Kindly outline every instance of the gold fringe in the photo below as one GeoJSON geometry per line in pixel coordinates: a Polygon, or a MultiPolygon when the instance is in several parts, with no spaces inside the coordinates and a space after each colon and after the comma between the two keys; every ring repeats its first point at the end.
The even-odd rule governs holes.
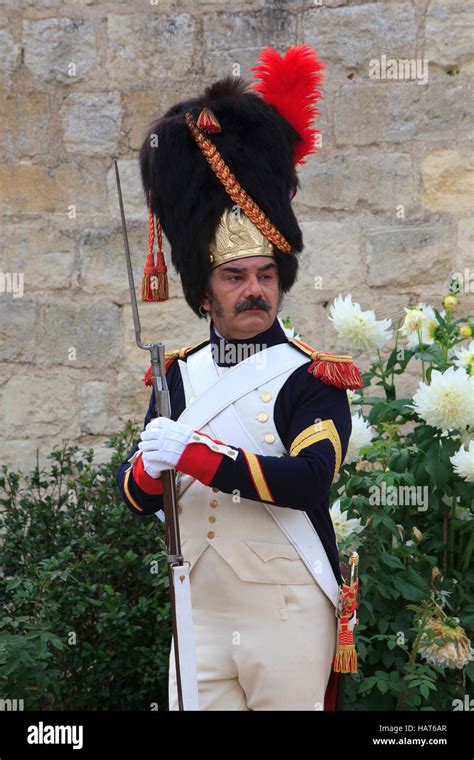
{"type": "Polygon", "coordinates": [[[354,645],[349,645],[347,646],[339,646],[334,658],[333,669],[335,672],[348,673],[357,673],[357,652],[354,645]]]}

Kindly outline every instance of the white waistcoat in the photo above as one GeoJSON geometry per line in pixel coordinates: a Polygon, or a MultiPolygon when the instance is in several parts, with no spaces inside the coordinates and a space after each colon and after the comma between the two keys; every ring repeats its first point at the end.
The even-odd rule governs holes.
{"type": "MultiPolygon", "coordinates": [[[[317,534],[306,513],[294,509],[270,506],[262,502],[244,498],[239,496],[239,482],[235,483],[234,494],[227,494],[203,484],[189,475],[180,472],[178,496],[180,534],[184,559],[191,563],[191,570],[206,549],[211,545],[232,568],[242,580],[261,583],[304,584],[317,582],[335,607],[337,603],[338,586],[325,551],[317,534]],[[276,521],[285,518],[284,528],[276,521]],[[295,521],[299,527],[293,529],[295,521]]],[[[278,353],[290,357],[291,367],[258,385],[259,368],[253,367],[253,389],[244,393],[233,401],[233,408],[256,445],[253,452],[271,456],[282,456],[286,451],[273,421],[274,404],[280,390],[288,378],[308,358],[284,344],[285,348],[278,353]]],[[[197,389],[214,375],[215,379],[237,368],[222,368],[211,362],[212,368],[202,360],[209,359],[211,348],[209,344],[189,356],[186,361],[178,360],[183,381],[186,408],[180,418],[192,425],[192,405],[201,395],[197,389]]],[[[236,429],[230,429],[230,420],[226,420],[228,429],[220,423],[217,434],[211,418],[208,423],[194,428],[232,446],[241,446],[236,440],[236,429]]],[[[275,357],[278,346],[268,350],[275,357]]]]}

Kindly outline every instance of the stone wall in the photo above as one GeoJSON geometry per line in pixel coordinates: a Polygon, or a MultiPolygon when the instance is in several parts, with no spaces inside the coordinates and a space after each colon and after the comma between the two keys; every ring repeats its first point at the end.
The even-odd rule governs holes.
{"type": "MultiPolygon", "coordinates": [[[[47,0],[1,0],[0,11],[1,144],[0,199],[2,230],[0,312],[0,415],[2,430],[2,461],[27,471],[35,465],[37,448],[41,462],[64,439],[96,448],[98,459],[109,454],[102,444],[130,418],[143,421],[150,394],[141,381],[149,356],[135,346],[112,160],[119,159],[136,281],[140,280],[147,242],[146,216],[136,157],[148,123],[177,100],[197,93],[216,78],[240,72],[247,77],[261,47],[269,44],[283,51],[290,45],[306,42],[316,48],[327,68],[323,100],[319,101],[322,148],[300,171],[301,187],[294,202],[305,240],[300,276],[279,315],[290,315],[305,340],[323,350],[348,351],[335,336],[328,318],[328,306],[339,293],[348,294],[382,318],[397,319],[405,306],[423,300],[438,306],[453,272],[462,271],[473,279],[461,301],[463,311],[473,312],[474,289],[472,155],[472,2],[465,0],[258,2],[47,0]],[[399,77],[373,76],[373,60],[382,64],[385,58],[421,67],[398,69],[399,77]],[[429,61],[423,80],[423,61],[429,61]]],[[[208,334],[208,326],[192,314],[183,300],[178,279],[170,267],[170,301],[164,304],[141,304],[144,340],[162,339],[171,348],[196,343],[208,334]]],[[[359,356],[361,368],[370,357],[359,356]]]]}

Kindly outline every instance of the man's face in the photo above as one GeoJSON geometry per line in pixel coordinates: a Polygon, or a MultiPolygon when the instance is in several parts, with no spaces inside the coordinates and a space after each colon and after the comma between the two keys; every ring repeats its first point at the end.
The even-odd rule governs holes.
{"type": "Polygon", "coordinates": [[[202,306],[210,312],[214,323],[220,333],[226,338],[244,339],[249,338],[269,328],[275,319],[281,300],[279,285],[278,270],[274,259],[264,256],[255,256],[224,263],[212,270],[210,281],[210,291],[202,302],[202,306]]]}

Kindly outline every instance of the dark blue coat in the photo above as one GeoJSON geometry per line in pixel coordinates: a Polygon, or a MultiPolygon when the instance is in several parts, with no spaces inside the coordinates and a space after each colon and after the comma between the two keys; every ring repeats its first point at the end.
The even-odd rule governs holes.
{"type": "MultiPolygon", "coordinates": [[[[245,454],[241,449],[236,460],[210,451],[204,444],[199,444],[204,456],[216,457],[212,479],[201,480],[199,472],[189,472],[206,484],[231,494],[239,482],[239,493],[245,498],[306,511],[324,547],[338,583],[342,582],[335,534],[329,510],[329,491],[338,469],[345,457],[351,430],[351,415],[346,390],[314,376],[309,369],[312,364],[309,349],[308,361],[294,371],[280,389],[274,405],[274,424],[288,453],[298,434],[314,429],[315,420],[333,420],[339,441],[334,436],[303,446],[296,456],[258,456],[258,462],[273,500],[260,498],[250,472],[245,454]]],[[[138,449],[138,440],[118,470],[116,478],[126,504],[134,514],[145,516],[155,513],[163,507],[162,495],[147,485],[153,482],[148,475],[135,478],[129,460],[138,449]]],[[[254,343],[268,346],[289,342],[287,336],[276,318],[271,328],[249,339],[228,341],[217,335],[211,320],[209,339],[188,350],[187,354],[200,349],[210,340],[220,352],[214,355],[223,358],[218,365],[228,366],[233,362],[225,361],[225,348],[227,344],[254,343]]],[[[168,363],[166,378],[170,393],[171,419],[177,420],[185,407],[185,395],[178,361],[168,363]]],[[[154,391],[152,389],[149,407],[144,422],[144,427],[156,416],[154,391]]],[[[297,351],[304,349],[290,341],[297,351]]],[[[232,440],[223,442],[232,448],[232,440]]]]}

